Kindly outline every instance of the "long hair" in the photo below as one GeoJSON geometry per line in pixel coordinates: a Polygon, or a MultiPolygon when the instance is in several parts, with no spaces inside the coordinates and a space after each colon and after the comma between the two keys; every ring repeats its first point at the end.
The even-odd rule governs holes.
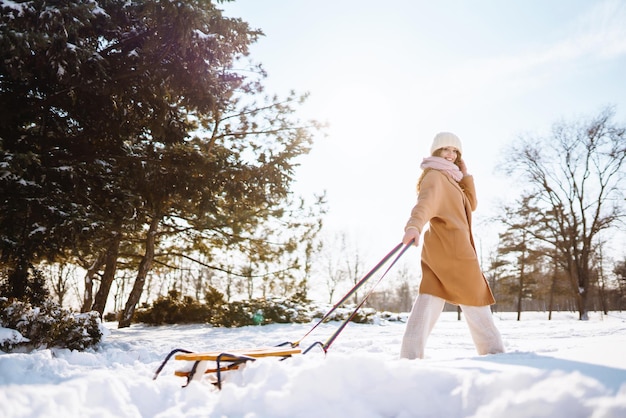
{"type": "MultiPolygon", "coordinates": [[[[423,170],[418,180],[416,188],[417,188],[417,192],[419,193],[422,181],[425,176],[427,172],[431,170],[430,168],[426,168],[428,169],[423,170]]],[[[459,164],[460,159],[461,161],[461,152],[457,150],[456,155],[457,153],[457,157],[455,160],[454,164],[460,167],[459,164]]],[[[440,148],[435,150],[432,154],[432,156],[442,157],[441,156],[442,152],[442,148],[440,148]]]]}

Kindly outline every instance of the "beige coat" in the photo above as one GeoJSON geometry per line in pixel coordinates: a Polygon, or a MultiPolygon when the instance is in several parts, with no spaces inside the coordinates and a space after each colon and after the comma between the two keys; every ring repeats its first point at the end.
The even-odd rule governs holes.
{"type": "Polygon", "coordinates": [[[495,303],[492,293],[479,265],[471,229],[472,211],[477,207],[477,201],[473,177],[467,175],[458,183],[444,172],[427,168],[421,180],[417,203],[405,228],[415,227],[421,232],[429,221],[430,226],[423,235],[423,246],[421,259],[422,279],[419,292],[440,297],[451,303],[475,306],[483,306],[495,303]]]}

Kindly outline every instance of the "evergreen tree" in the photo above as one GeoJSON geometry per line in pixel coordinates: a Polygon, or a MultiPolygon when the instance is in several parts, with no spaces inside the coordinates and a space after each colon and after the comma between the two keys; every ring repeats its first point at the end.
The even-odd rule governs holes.
{"type": "Polygon", "coordinates": [[[504,213],[499,220],[506,225],[507,229],[500,234],[500,244],[498,248],[499,255],[505,256],[513,256],[511,272],[500,278],[499,289],[509,294],[515,302],[518,322],[521,318],[521,313],[523,309],[523,300],[533,298],[533,292],[536,282],[534,275],[538,259],[541,255],[541,251],[537,247],[537,240],[536,236],[540,233],[537,228],[538,209],[532,204],[533,196],[523,196],[515,206],[505,208],[504,213]]]}
{"type": "Polygon", "coordinates": [[[624,259],[616,263],[613,270],[613,273],[616,277],[619,296],[619,305],[618,307],[621,311],[626,305],[626,257],[624,259]]]}
{"type": "Polygon", "coordinates": [[[284,218],[297,156],[308,152],[316,124],[301,123],[292,116],[303,97],[294,94],[283,100],[273,96],[258,104],[255,98],[261,96],[264,72],[257,66],[238,72],[234,65],[244,65],[249,46],[262,34],[239,19],[225,17],[212,1],[49,1],[37,0],[26,3],[2,3],[0,36],[0,192],[2,196],[0,216],[0,260],[8,273],[6,287],[12,296],[23,296],[30,267],[42,260],[52,261],[59,257],[76,257],[94,272],[104,268],[98,293],[84,298],[103,314],[122,248],[135,248],[141,243],[141,253],[125,254],[137,264],[137,274],[120,325],[127,326],[143,289],[157,250],[180,238],[214,252],[251,242],[266,220],[284,218]]]}

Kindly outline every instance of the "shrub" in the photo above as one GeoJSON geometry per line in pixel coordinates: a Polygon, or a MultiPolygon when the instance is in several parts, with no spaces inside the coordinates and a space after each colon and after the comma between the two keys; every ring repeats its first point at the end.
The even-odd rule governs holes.
{"type": "Polygon", "coordinates": [[[12,351],[19,348],[27,349],[60,347],[75,350],[84,350],[97,344],[101,341],[103,333],[101,327],[101,322],[97,312],[77,314],[62,308],[57,304],[49,300],[45,301],[41,306],[32,306],[29,302],[10,301],[6,298],[0,298],[0,326],[16,330],[29,341],[9,341],[0,347],[4,351],[12,351]]]}
{"type": "MultiPolygon", "coordinates": [[[[368,323],[372,323],[377,312],[374,308],[362,308],[358,310],[352,319],[352,322],[359,323],[367,324],[368,323]]],[[[346,315],[346,319],[347,317],[353,312],[350,312],[346,315]]]]}
{"type": "MultiPolygon", "coordinates": [[[[203,304],[188,296],[181,297],[180,293],[176,291],[170,291],[167,296],[160,297],[150,305],[137,310],[133,318],[134,322],[140,322],[152,325],[194,323],[208,323],[214,326],[235,327],[254,325],[263,325],[275,323],[306,323],[323,316],[327,307],[318,307],[300,298],[284,299],[257,299],[237,301],[227,303],[221,293],[214,288],[210,288],[205,295],[205,303],[203,304]]],[[[361,323],[372,323],[376,314],[376,310],[369,308],[361,308],[351,321],[361,323]]],[[[344,320],[352,314],[353,308],[338,308],[328,320],[344,320]]]]}
{"type": "Polygon", "coordinates": [[[225,311],[220,323],[214,325],[230,327],[238,327],[255,324],[253,318],[255,312],[250,310],[252,309],[248,303],[241,301],[230,302],[226,307],[225,311]]]}
{"type": "Polygon", "coordinates": [[[118,321],[119,319],[119,313],[117,312],[109,312],[104,315],[104,320],[110,322],[118,321]]]}
{"type": "Polygon", "coordinates": [[[211,312],[209,308],[196,300],[189,296],[182,297],[178,291],[172,290],[165,296],[160,297],[150,306],[143,308],[137,310],[134,317],[134,322],[141,322],[153,325],[170,324],[199,323],[207,323],[211,318],[211,312]]]}
{"type": "Polygon", "coordinates": [[[25,288],[24,288],[23,292],[17,292],[13,285],[4,271],[0,273],[0,294],[10,297],[16,297],[21,300],[29,302],[37,306],[42,305],[49,297],[49,292],[46,288],[45,284],[46,280],[42,272],[31,265],[29,265],[28,271],[26,277],[23,279],[25,288]]]}

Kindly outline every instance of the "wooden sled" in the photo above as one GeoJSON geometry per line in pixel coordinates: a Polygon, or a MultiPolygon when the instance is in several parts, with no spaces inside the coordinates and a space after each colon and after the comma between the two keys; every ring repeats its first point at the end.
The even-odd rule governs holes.
{"type": "Polygon", "coordinates": [[[380,277],[377,284],[381,281],[397,261],[412,244],[411,242],[403,246],[401,242],[390,252],[338,302],[297,342],[286,342],[277,346],[257,348],[202,352],[193,352],[182,349],[175,349],[169,353],[156,371],[153,379],[156,379],[166,364],[173,356],[175,360],[187,362],[187,368],[173,372],[177,376],[187,378],[186,387],[192,380],[201,380],[205,374],[216,374],[216,380],[215,384],[220,390],[222,383],[222,373],[231,370],[235,370],[246,363],[264,357],[277,357],[282,360],[298,354],[306,354],[314,347],[319,346],[326,353],[331,345],[347,324],[351,321],[373,291],[376,286],[375,284],[357,306],[325,343],[319,342],[312,343],[304,352],[299,348],[300,342],[309,335],[322,323],[329,318],[331,313],[343,303],[375,273],[399,251],[399,253],[380,277]]]}
{"type": "Polygon", "coordinates": [[[239,369],[238,368],[249,361],[255,361],[259,358],[270,357],[277,357],[283,360],[294,355],[301,354],[302,350],[300,348],[291,346],[288,342],[281,346],[231,350],[227,351],[193,352],[181,349],[176,349],[169,353],[156,372],[153,379],[156,379],[165,365],[173,356],[175,360],[188,362],[186,368],[177,370],[173,373],[177,376],[187,378],[186,387],[192,380],[200,380],[204,374],[215,374],[216,378],[215,385],[221,389],[222,379],[222,372],[239,369]]]}

